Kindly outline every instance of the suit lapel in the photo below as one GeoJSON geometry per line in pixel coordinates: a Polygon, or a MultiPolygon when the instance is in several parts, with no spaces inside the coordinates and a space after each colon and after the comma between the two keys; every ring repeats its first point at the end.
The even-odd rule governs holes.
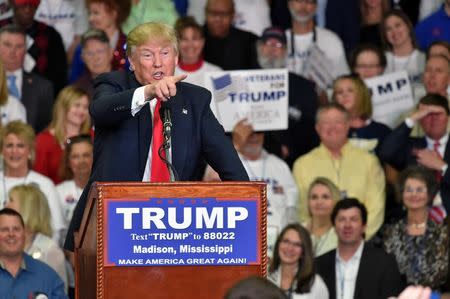
{"type": "Polygon", "coordinates": [[[367,250],[367,244],[364,244],[363,253],[362,251],[359,267],[355,284],[354,298],[361,298],[362,296],[362,288],[368,284],[365,283],[370,283],[370,281],[366,281],[369,277],[369,280],[374,278],[370,271],[371,267],[370,263],[369,263],[371,259],[368,255],[367,250]]]}
{"type": "MultiPolygon", "coordinates": [[[[139,168],[141,176],[142,176],[145,170],[146,164],[148,157],[152,135],[152,120],[149,105],[145,105],[137,114],[138,115],[134,116],[138,118],[138,131],[139,153],[139,168]]],[[[129,82],[130,88],[137,88],[142,86],[135,78],[134,73],[129,73],[129,82]]]]}
{"type": "Polygon", "coordinates": [[[192,111],[189,111],[186,106],[184,96],[187,96],[182,94],[182,84],[177,84],[177,92],[176,96],[172,97],[169,101],[171,101],[171,114],[173,127],[172,128],[172,162],[179,176],[180,181],[181,180],[186,160],[189,143],[188,139],[190,135],[189,132],[192,132],[191,123],[192,111]]]}
{"type": "Polygon", "coordinates": [[[447,142],[444,154],[444,157],[443,158],[446,163],[449,163],[450,161],[450,136],[449,134],[449,138],[447,142]]]}
{"type": "Polygon", "coordinates": [[[328,285],[330,286],[329,295],[330,299],[335,298],[336,298],[336,258],[337,250],[334,250],[334,254],[331,255],[330,265],[332,265],[332,266],[329,272],[329,278],[328,278],[330,283],[328,285]]]}
{"type": "Polygon", "coordinates": [[[26,100],[32,98],[29,94],[32,89],[31,87],[33,83],[33,81],[30,74],[23,71],[22,74],[22,79],[21,96],[21,100],[25,107],[29,107],[28,106],[29,103],[26,103],[26,100]]]}

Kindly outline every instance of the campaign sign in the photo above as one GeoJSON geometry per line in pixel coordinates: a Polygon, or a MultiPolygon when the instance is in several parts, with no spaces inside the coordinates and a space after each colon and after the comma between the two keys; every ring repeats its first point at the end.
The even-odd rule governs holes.
{"type": "Polygon", "coordinates": [[[397,126],[402,120],[402,116],[414,106],[414,101],[408,75],[406,71],[402,71],[400,72],[391,73],[364,80],[366,84],[372,93],[373,117],[375,120],[383,123],[391,127],[391,128],[397,126]]]}
{"type": "Polygon", "coordinates": [[[260,263],[260,238],[258,232],[258,228],[260,224],[258,219],[259,203],[258,199],[182,198],[152,198],[143,200],[111,200],[105,202],[105,210],[107,214],[107,220],[104,225],[106,244],[104,259],[105,266],[142,266],[224,265],[244,265],[260,263]]]}
{"type": "Polygon", "coordinates": [[[211,102],[211,108],[219,121],[227,132],[232,131],[236,123],[245,118],[251,123],[255,131],[282,130],[288,128],[288,73],[287,69],[275,69],[269,70],[265,69],[263,70],[249,70],[218,72],[207,72],[205,75],[205,86],[212,91],[213,98],[211,102]]]}

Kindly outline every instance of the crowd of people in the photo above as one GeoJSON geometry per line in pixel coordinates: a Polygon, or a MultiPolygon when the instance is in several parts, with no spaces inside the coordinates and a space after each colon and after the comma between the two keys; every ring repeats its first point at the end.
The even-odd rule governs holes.
{"type": "MultiPolygon", "coordinates": [[[[448,168],[450,161],[450,0],[279,0],[180,0],[166,1],[144,0],[0,0],[0,144],[2,161],[0,171],[0,284],[0,297],[26,298],[27,290],[40,284],[49,298],[73,297],[73,265],[62,249],[76,205],[89,181],[94,159],[94,143],[110,142],[111,122],[102,112],[114,100],[108,95],[125,93],[134,83],[121,78],[123,74],[134,73],[137,86],[152,83],[155,79],[146,77],[146,62],[141,62],[139,35],[152,31],[130,33],[136,26],[150,21],[168,24],[177,34],[176,57],[170,62],[175,80],[205,87],[205,72],[288,68],[288,130],[256,132],[248,119],[238,120],[229,138],[250,180],[267,182],[269,279],[289,298],[384,298],[398,295],[406,285],[422,285],[436,292],[450,292],[449,260],[450,230],[450,172],[448,168]],[[405,70],[412,90],[414,109],[400,117],[397,127],[375,120],[371,92],[365,80],[405,70]],[[120,79],[124,86],[112,86],[111,82],[120,79]],[[110,77],[99,75],[118,70],[110,77]]],[[[97,157],[97,165],[111,167],[96,175],[125,175],[102,157],[97,157]]],[[[205,162],[191,167],[182,179],[202,178],[205,162]]],[[[152,97],[165,98],[172,96],[171,84],[166,88],[152,91],[152,97]]],[[[221,180],[208,165],[203,180],[221,180]]],[[[194,88],[191,94],[200,94],[197,105],[209,95],[194,88]]],[[[214,120],[207,133],[222,133],[214,120]]],[[[154,175],[146,168],[147,181],[154,175]]],[[[156,101],[149,105],[155,110],[156,101]]]]}

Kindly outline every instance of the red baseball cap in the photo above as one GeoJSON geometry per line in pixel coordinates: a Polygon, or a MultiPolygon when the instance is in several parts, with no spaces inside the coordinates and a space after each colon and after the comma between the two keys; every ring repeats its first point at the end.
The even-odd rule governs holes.
{"type": "Polygon", "coordinates": [[[13,0],[15,5],[26,5],[39,6],[40,2],[40,0],[13,0]]]}

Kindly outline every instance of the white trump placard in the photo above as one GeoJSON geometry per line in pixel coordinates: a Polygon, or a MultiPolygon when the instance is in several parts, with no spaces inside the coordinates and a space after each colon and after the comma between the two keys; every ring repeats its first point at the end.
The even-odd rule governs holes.
{"type": "Polygon", "coordinates": [[[219,121],[227,132],[230,132],[238,121],[245,118],[251,123],[255,131],[282,130],[288,128],[288,73],[287,69],[273,69],[271,70],[252,70],[213,72],[206,73],[205,78],[206,87],[212,92],[211,108],[219,121]]]}
{"type": "Polygon", "coordinates": [[[398,125],[403,119],[401,119],[403,115],[414,107],[414,102],[411,85],[406,71],[401,71],[371,78],[364,81],[372,93],[373,117],[374,120],[384,123],[392,128],[398,125]]]}

